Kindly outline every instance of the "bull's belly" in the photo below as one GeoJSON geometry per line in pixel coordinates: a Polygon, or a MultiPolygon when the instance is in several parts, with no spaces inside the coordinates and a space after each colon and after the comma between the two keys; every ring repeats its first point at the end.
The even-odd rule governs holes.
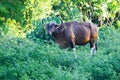
{"type": "Polygon", "coordinates": [[[71,45],[67,42],[69,41],[61,40],[63,41],[57,41],[57,43],[58,43],[60,47],[65,48],[69,47],[71,45]]]}
{"type": "MultiPolygon", "coordinates": [[[[65,48],[70,47],[70,45],[69,40],[63,39],[57,39],[56,41],[59,45],[60,47],[65,48]]],[[[88,43],[90,39],[89,37],[85,38],[87,37],[83,38],[79,38],[81,37],[75,39],[75,45],[84,45],[88,43]]]]}
{"type": "Polygon", "coordinates": [[[85,42],[82,43],[80,42],[75,42],[75,45],[84,45],[88,43],[89,41],[85,42]]]}
{"type": "Polygon", "coordinates": [[[88,38],[78,39],[75,40],[75,44],[78,45],[83,45],[87,44],[90,40],[89,36],[88,38]]]}

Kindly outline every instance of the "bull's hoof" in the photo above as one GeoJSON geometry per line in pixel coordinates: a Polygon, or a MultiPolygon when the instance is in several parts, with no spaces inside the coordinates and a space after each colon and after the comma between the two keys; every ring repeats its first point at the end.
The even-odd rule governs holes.
{"type": "Polygon", "coordinates": [[[76,53],[74,53],[75,58],[77,59],[78,57],[76,53]]]}

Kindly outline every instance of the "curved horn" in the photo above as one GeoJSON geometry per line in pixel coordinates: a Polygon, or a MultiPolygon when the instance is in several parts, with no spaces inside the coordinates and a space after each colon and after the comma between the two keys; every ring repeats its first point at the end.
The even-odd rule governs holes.
{"type": "Polygon", "coordinates": [[[61,18],[60,21],[61,19],[61,24],[63,24],[63,20],[61,18]]]}
{"type": "Polygon", "coordinates": [[[44,19],[42,19],[42,24],[45,24],[44,19]]]}

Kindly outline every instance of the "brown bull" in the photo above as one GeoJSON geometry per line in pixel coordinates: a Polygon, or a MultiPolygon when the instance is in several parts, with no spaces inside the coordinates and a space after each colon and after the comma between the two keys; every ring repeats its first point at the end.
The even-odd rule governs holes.
{"type": "MultiPolygon", "coordinates": [[[[75,54],[75,45],[84,45],[89,42],[90,43],[91,53],[91,54],[95,54],[97,49],[96,38],[97,40],[98,33],[97,26],[95,24],[88,22],[78,22],[74,21],[76,22],[67,22],[59,25],[54,23],[50,23],[46,24],[45,29],[46,27],[47,32],[53,36],[58,44],[62,47],[65,48],[71,47],[74,51],[75,54]]],[[[75,56],[77,57],[76,53],[75,56]]]]}

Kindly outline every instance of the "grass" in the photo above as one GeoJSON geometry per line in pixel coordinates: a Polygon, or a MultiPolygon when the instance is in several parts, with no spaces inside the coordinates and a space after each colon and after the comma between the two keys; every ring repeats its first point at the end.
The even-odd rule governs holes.
{"type": "Polygon", "coordinates": [[[51,44],[45,43],[41,40],[37,42],[30,40],[26,39],[22,39],[5,37],[5,38],[0,40],[0,80],[47,80],[119,80],[120,78],[120,54],[119,56],[120,50],[120,36],[119,31],[114,30],[114,31],[107,33],[107,35],[102,32],[102,30],[100,30],[100,34],[99,35],[100,37],[97,42],[98,44],[98,50],[96,55],[94,56],[90,56],[90,51],[89,44],[88,44],[84,46],[76,46],[76,52],[78,56],[78,58],[76,59],[72,51],[69,51],[65,54],[63,49],[60,49],[56,43],[52,42],[51,44]]]}

